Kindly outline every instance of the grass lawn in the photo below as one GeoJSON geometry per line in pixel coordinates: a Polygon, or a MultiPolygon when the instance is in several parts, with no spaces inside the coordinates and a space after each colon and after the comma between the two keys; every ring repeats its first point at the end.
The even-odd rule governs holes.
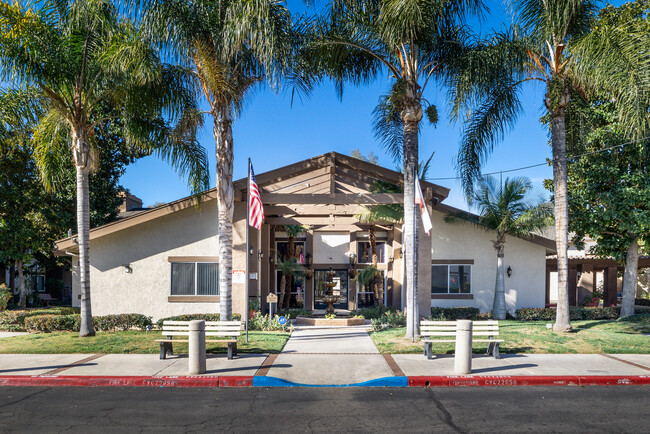
{"type": "MultiPolygon", "coordinates": [[[[593,353],[632,354],[650,354],[650,336],[645,336],[640,333],[650,333],[650,322],[631,322],[604,320],[588,321],[573,321],[574,332],[567,334],[554,332],[546,329],[546,322],[540,321],[531,322],[511,321],[499,321],[500,338],[505,340],[500,345],[500,353],[564,353],[587,354],[593,353]]],[[[374,332],[370,332],[370,336],[381,353],[422,353],[423,345],[421,341],[412,342],[404,337],[405,328],[397,328],[374,332]]],[[[433,354],[454,354],[454,344],[441,344],[433,343],[433,354]]],[[[473,345],[473,353],[485,353],[487,344],[477,343],[473,345]]]]}
{"type": "MultiPolygon", "coordinates": [[[[157,354],[160,350],[159,343],[154,340],[163,338],[160,331],[127,331],[125,332],[99,332],[93,337],[80,338],[76,332],[60,332],[32,334],[0,339],[0,353],[28,354],[73,353],[102,353],[109,354],[113,353],[130,354],[157,354]]],[[[249,331],[249,343],[246,343],[244,334],[239,338],[238,351],[242,353],[279,353],[289,339],[290,333],[275,332],[249,331]]],[[[207,343],[207,354],[224,353],[228,350],[226,344],[215,344],[207,343]]],[[[188,353],[188,343],[179,343],[174,345],[174,351],[178,353],[188,353]]]]}

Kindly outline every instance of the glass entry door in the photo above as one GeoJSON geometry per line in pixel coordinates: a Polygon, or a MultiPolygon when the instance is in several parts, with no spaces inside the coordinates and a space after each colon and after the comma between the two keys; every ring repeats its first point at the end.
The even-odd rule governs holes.
{"type": "MultiPolygon", "coordinates": [[[[332,270],[336,273],[333,278],[333,282],[337,284],[333,289],[334,295],[340,295],[339,301],[333,305],[337,309],[348,309],[348,270],[332,270]]],[[[314,309],[324,309],[328,306],[321,300],[327,289],[325,283],[327,280],[327,272],[330,270],[314,270],[314,309]]]]}

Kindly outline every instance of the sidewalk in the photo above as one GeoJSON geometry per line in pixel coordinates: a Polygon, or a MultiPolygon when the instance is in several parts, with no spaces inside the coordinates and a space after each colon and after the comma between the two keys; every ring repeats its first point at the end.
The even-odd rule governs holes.
{"type": "Polygon", "coordinates": [[[156,386],[419,386],[561,384],[650,384],[650,355],[615,355],[593,354],[574,355],[532,354],[504,354],[500,360],[475,354],[472,361],[472,375],[456,377],[453,372],[454,358],[450,355],[439,356],[430,361],[421,354],[381,355],[363,327],[331,328],[299,327],[293,334],[280,354],[242,354],[230,361],[223,355],[208,355],[206,375],[187,377],[188,363],[186,355],[172,356],[162,361],[157,354],[55,354],[45,355],[23,354],[0,354],[0,385],[53,385],[120,386],[133,385],[156,386]]]}

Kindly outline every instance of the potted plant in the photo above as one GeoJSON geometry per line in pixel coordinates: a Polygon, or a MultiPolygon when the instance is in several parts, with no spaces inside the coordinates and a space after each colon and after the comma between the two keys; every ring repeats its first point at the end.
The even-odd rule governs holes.
{"type": "Polygon", "coordinates": [[[259,300],[257,299],[253,299],[248,301],[248,318],[250,318],[254,317],[256,313],[259,309],[259,300]]]}

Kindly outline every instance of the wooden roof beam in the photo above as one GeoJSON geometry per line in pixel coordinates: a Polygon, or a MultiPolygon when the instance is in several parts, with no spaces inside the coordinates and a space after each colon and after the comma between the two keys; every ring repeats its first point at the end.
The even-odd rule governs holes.
{"type": "Polygon", "coordinates": [[[328,194],[261,194],[262,204],[285,204],[289,205],[296,204],[324,204],[345,205],[349,204],[366,205],[391,204],[396,204],[403,203],[403,195],[400,193],[385,193],[363,194],[353,194],[335,193],[334,195],[328,194]]]}

